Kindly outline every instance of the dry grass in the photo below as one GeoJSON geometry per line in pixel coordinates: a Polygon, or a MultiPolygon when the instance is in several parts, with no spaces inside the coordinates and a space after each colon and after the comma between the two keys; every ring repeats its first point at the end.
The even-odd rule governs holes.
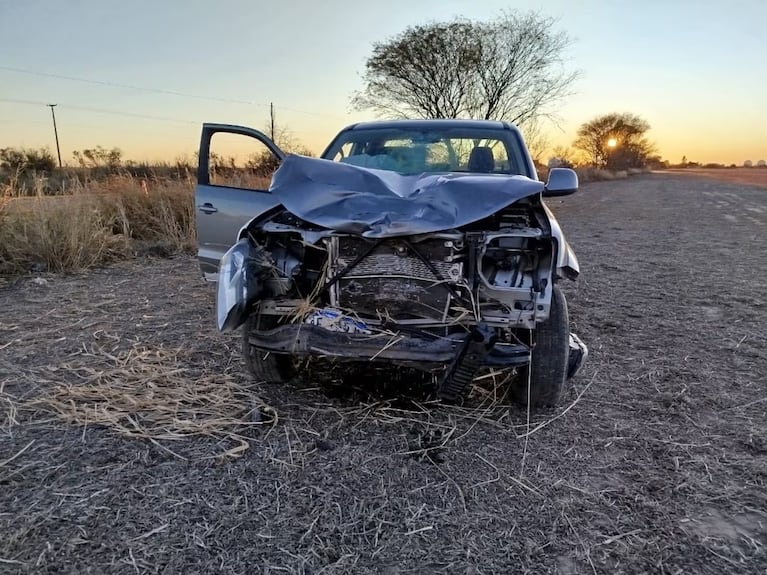
{"type": "Polygon", "coordinates": [[[6,392],[4,384],[0,383],[0,434],[5,435],[10,434],[13,427],[18,424],[18,402],[16,397],[6,392]]]}
{"type": "Polygon", "coordinates": [[[578,175],[580,183],[585,183],[599,181],[610,181],[618,179],[624,179],[628,177],[629,172],[625,170],[619,171],[614,171],[596,168],[580,167],[575,169],[578,175]]]}
{"type": "Polygon", "coordinates": [[[109,187],[101,191],[101,204],[104,211],[110,214],[119,227],[115,230],[133,240],[153,242],[164,242],[173,251],[193,252],[196,246],[195,216],[193,199],[194,189],[191,182],[165,181],[148,183],[128,177],[114,177],[107,182],[109,187]]]}
{"type": "Polygon", "coordinates": [[[107,262],[128,252],[125,238],[113,233],[114,221],[102,210],[96,197],[68,197],[57,199],[40,197],[23,202],[11,200],[1,216],[0,229],[0,273],[21,273],[32,270],[67,271],[87,268],[97,264],[107,262]]]}
{"type": "Polygon", "coordinates": [[[114,176],[105,181],[72,188],[68,195],[20,197],[8,189],[0,201],[0,274],[11,275],[35,271],[70,272],[84,269],[140,253],[150,247],[160,248],[161,253],[191,252],[196,244],[192,187],[189,183],[174,181],[149,182],[125,176],[114,176]]]}
{"type": "Polygon", "coordinates": [[[74,361],[47,368],[48,374],[43,376],[57,381],[44,394],[24,403],[24,408],[45,410],[70,423],[105,426],[125,436],[144,438],[175,455],[171,450],[156,442],[184,440],[194,436],[205,436],[225,440],[218,456],[239,457],[250,445],[242,433],[250,426],[276,423],[276,413],[270,408],[252,397],[252,391],[241,385],[232,374],[197,372],[189,366],[188,354],[181,349],[158,348],[150,349],[137,343],[129,350],[115,355],[101,348],[79,354],[74,361]]]}

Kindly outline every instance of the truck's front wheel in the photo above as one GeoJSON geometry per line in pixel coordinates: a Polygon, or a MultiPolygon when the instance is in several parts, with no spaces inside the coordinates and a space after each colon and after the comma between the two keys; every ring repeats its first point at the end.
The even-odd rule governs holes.
{"type": "MultiPolygon", "coordinates": [[[[296,375],[297,371],[294,358],[289,355],[262,351],[250,344],[249,339],[250,334],[258,325],[258,314],[252,314],[248,319],[243,327],[243,355],[247,369],[256,383],[264,382],[271,383],[283,383],[292,380],[296,375]]],[[[262,317],[260,329],[265,329],[264,322],[262,317]]]]}
{"type": "Polygon", "coordinates": [[[566,299],[559,287],[553,286],[549,319],[537,326],[533,336],[535,344],[532,353],[530,365],[526,369],[521,369],[519,375],[512,384],[512,391],[515,400],[524,405],[529,404],[532,408],[543,407],[551,407],[556,405],[564,387],[568,369],[569,341],[569,320],[566,299]]]}

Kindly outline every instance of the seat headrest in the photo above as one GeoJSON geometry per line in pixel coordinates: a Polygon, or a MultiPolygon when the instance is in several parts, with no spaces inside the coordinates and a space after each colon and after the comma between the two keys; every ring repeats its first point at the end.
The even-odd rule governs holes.
{"type": "Polygon", "coordinates": [[[468,165],[468,170],[472,172],[489,173],[494,171],[495,167],[495,163],[492,150],[490,147],[478,146],[473,148],[470,154],[468,165]]]}

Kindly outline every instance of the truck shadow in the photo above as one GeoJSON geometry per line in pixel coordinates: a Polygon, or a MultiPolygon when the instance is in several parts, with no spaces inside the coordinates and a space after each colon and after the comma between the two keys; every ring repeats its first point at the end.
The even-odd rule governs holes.
{"type": "Polygon", "coordinates": [[[290,387],[304,391],[312,390],[320,393],[334,403],[346,406],[384,402],[393,407],[408,409],[427,403],[434,406],[445,405],[461,405],[467,407],[491,404],[510,406],[514,405],[509,394],[509,382],[514,376],[513,371],[497,372],[480,372],[465,397],[455,402],[443,402],[438,399],[436,391],[439,374],[424,372],[415,368],[407,368],[367,362],[346,362],[342,364],[322,361],[302,369],[299,376],[290,383],[290,387]]]}

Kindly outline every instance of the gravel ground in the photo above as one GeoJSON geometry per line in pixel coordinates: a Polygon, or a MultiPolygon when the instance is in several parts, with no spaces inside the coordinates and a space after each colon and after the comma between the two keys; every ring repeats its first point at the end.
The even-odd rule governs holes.
{"type": "Polygon", "coordinates": [[[133,262],[77,275],[7,281],[0,289],[0,556],[0,573],[390,573],[696,573],[767,573],[767,254],[767,189],[652,174],[623,181],[590,184],[574,196],[550,202],[581,260],[582,277],[567,289],[573,328],[590,347],[589,361],[556,410],[531,415],[507,403],[497,382],[484,380],[464,407],[441,406],[417,390],[368,384],[365,373],[349,388],[306,382],[289,386],[250,386],[242,375],[238,337],[214,333],[212,288],[202,284],[193,258],[133,262]]]}

